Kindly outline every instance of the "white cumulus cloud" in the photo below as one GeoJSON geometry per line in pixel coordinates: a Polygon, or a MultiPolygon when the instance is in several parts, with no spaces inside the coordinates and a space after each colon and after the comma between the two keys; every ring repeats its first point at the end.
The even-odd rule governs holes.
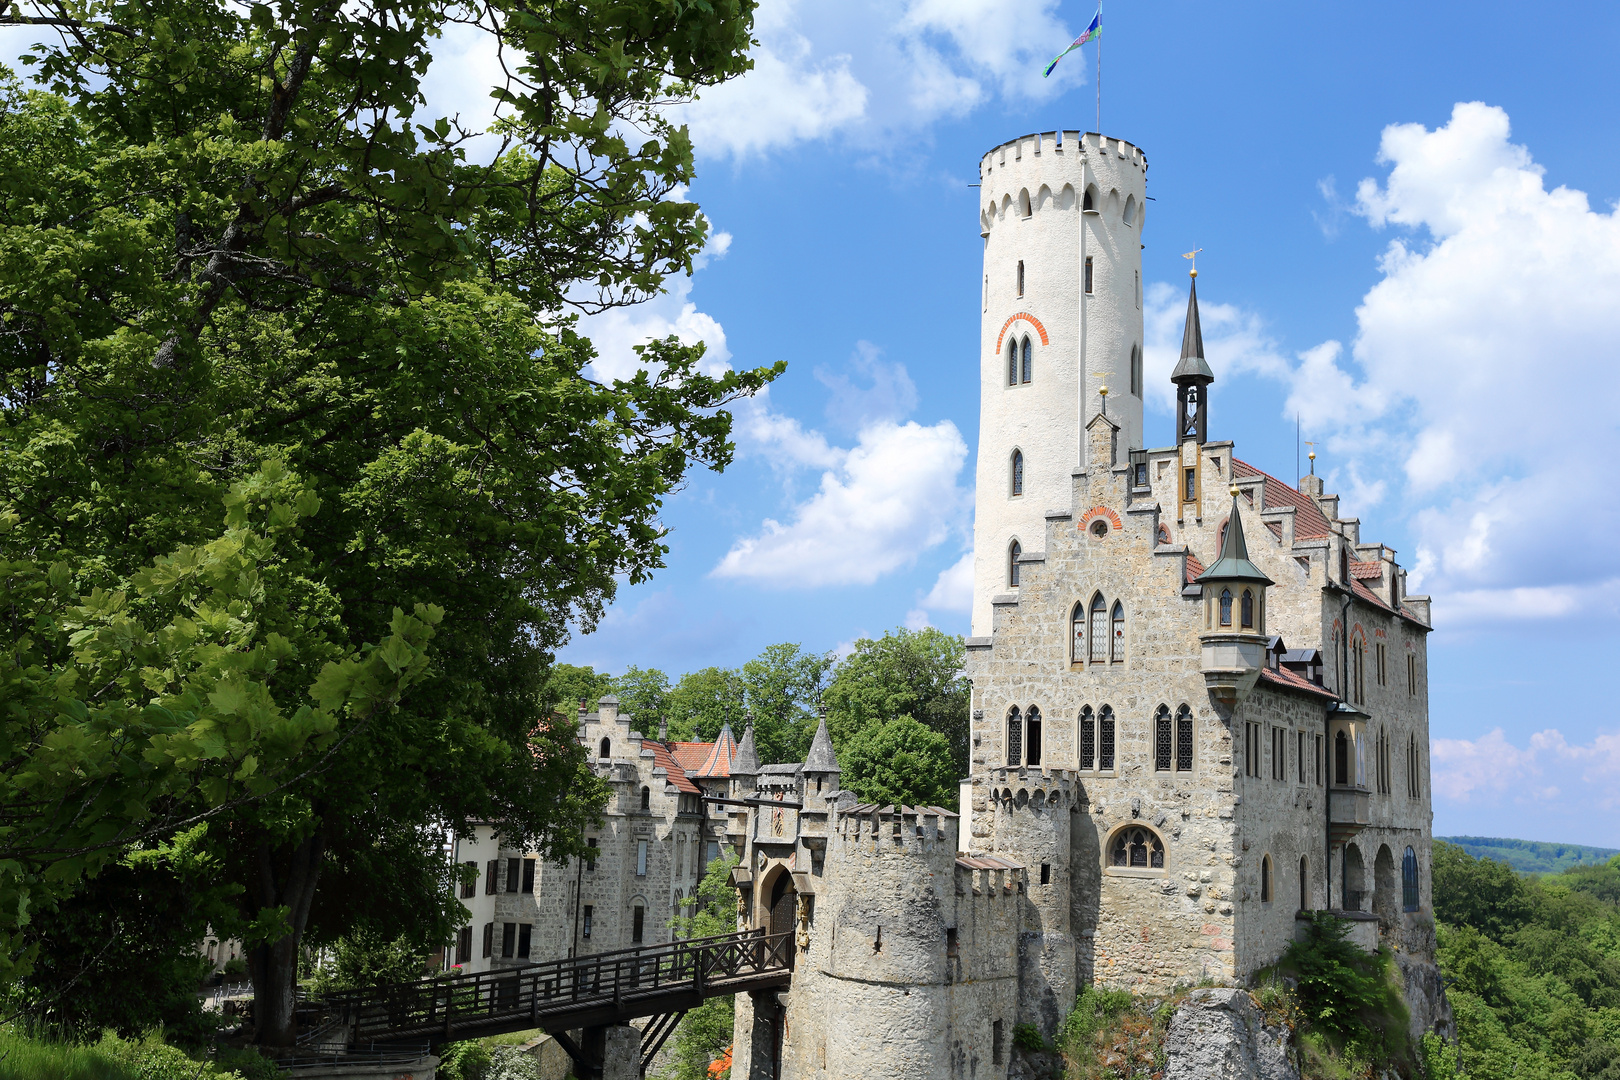
{"type": "Polygon", "coordinates": [[[767,517],[756,534],[739,539],[712,571],[713,576],[777,587],[810,588],[833,585],[870,584],[886,574],[914,564],[919,554],[939,545],[960,529],[969,496],[956,482],[967,456],[967,446],[956,426],[947,420],[930,426],[882,420],[863,429],[854,447],[842,453],[839,465],[824,471],[817,492],[795,506],[786,522],[767,517]]]}
{"type": "Polygon", "coordinates": [[[1513,745],[1499,727],[1475,739],[1433,739],[1431,745],[1431,776],[1436,795],[1460,803],[1499,799],[1506,794],[1518,803],[1551,800],[1567,794],[1560,786],[1542,784],[1546,764],[1553,766],[1563,785],[1582,784],[1586,790],[1567,793],[1572,799],[1588,800],[1608,809],[1620,805],[1620,733],[1597,733],[1590,744],[1571,744],[1559,729],[1546,729],[1532,734],[1524,748],[1513,745]]]}

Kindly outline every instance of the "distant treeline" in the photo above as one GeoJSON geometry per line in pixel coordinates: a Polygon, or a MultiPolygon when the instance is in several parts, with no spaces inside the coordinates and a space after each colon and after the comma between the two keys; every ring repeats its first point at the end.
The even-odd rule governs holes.
{"type": "Polygon", "coordinates": [[[1461,848],[1476,858],[1490,858],[1507,864],[1519,873],[1557,873],[1579,866],[1601,865],[1619,853],[1619,849],[1491,837],[1454,836],[1434,838],[1461,848]]]}

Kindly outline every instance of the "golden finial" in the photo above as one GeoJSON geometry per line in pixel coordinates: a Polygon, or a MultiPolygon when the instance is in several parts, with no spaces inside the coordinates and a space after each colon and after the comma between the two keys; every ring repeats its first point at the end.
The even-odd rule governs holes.
{"type": "Polygon", "coordinates": [[[1241,489],[1235,482],[1229,486],[1229,493],[1234,499],[1239,496],[1241,489]]]}
{"type": "Polygon", "coordinates": [[[1191,260],[1193,264],[1190,270],[1190,277],[1195,279],[1198,275],[1196,268],[1196,257],[1203,249],[1199,248],[1187,253],[1183,253],[1182,257],[1191,260]]]}
{"type": "Polygon", "coordinates": [[[1098,378],[1101,384],[1098,389],[1098,393],[1105,398],[1110,393],[1106,383],[1107,378],[1114,373],[1110,371],[1100,371],[1094,373],[1098,378]]]}
{"type": "Polygon", "coordinates": [[[1314,449],[1315,442],[1310,441],[1306,441],[1306,445],[1312,449],[1306,454],[1311,463],[1311,475],[1314,475],[1314,463],[1316,456],[1314,449]]]}

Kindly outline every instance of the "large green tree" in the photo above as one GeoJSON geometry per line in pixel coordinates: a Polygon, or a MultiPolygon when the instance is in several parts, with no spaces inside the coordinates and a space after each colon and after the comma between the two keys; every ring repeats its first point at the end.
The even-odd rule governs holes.
{"type": "Polygon", "coordinates": [[[969,684],[964,674],[965,648],[962,638],[928,627],[919,630],[897,629],[877,639],[861,638],[835,671],[824,694],[829,730],[838,749],[861,733],[906,716],[944,738],[953,780],[969,775],[969,684]]]}
{"type": "MultiPolygon", "coordinates": [[[[223,496],[270,460],[308,488],[293,567],[257,594],[254,685],[302,728],[274,746],[273,782],[238,776],[267,734],[249,731],[229,747],[230,773],[173,767],[155,798],[133,804],[140,829],[110,813],[100,835],[31,848],[42,861],[209,813],[205,840],[225,879],[240,884],[237,928],[248,936],[260,1040],[279,1044],[292,1038],[292,977],[299,942],[412,926],[441,940],[459,916],[431,847],[435,828],[494,818],[549,857],[577,849],[580,826],[602,802],[567,723],[551,724],[541,699],[550,653],[574,624],[591,627],[620,580],[641,581],[662,562],[659,500],[695,466],[724,467],[732,453],[727,403],[766,384],[773,371],[703,373],[700,349],[669,340],[645,346],[638,375],[608,384],[591,377],[594,352],[569,315],[644,299],[691,265],[707,229],[695,205],[672,196],[692,177],[690,144],[662,106],[744,70],[753,0],[577,0],[573,3],[289,0],[241,4],[212,0],[43,0],[8,6],[0,22],[58,34],[35,52],[33,70],[50,92],[0,88],[0,505],[9,523],[3,548],[25,588],[92,597],[132,592],[142,568],[213,541],[223,496]],[[420,85],[440,33],[485,33],[503,55],[491,152],[469,156],[470,129],[426,111],[420,85]],[[382,709],[350,692],[383,678],[366,643],[392,643],[411,678],[380,689],[382,709]],[[351,673],[344,693],[311,694],[326,664],[351,673]],[[59,563],[63,582],[34,575],[59,563]]],[[[98,708],[136,714],[167,691],[138,675],[90,691],[39,691],[20,746],[37,766],[50,734],[94,728],[98,708]]],[[[17,654],[19,671],[62,670],[63,657],[17,654]]],[[[141,735],[197,737],[183,714],[141,735]]],[[[156,639],[184,612],[158,612],[140,631],[156,639]]],[[[60,880],[94,870],[94,856],[74,856],[60,880]]]]}

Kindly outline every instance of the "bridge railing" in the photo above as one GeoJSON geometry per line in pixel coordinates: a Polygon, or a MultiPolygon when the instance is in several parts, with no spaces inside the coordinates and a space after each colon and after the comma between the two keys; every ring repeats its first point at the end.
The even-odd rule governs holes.
{"type": "Polygon", "coordinates": [[[322,1003],[353,1018],[352,1040],[384,1037],[394,1033],[415,1032],[525,1016],[537,1025],[540,1016],[640,996],[656,997],[660,991],[694,990],[703,996],[709,983],[724,983],[747,975],[790,970],[793,958],[792,933],[768,935],[759,930],[595,954],[470,975],[447,976],[367,990],[348,991],[327,996],[322,1003]]]}

